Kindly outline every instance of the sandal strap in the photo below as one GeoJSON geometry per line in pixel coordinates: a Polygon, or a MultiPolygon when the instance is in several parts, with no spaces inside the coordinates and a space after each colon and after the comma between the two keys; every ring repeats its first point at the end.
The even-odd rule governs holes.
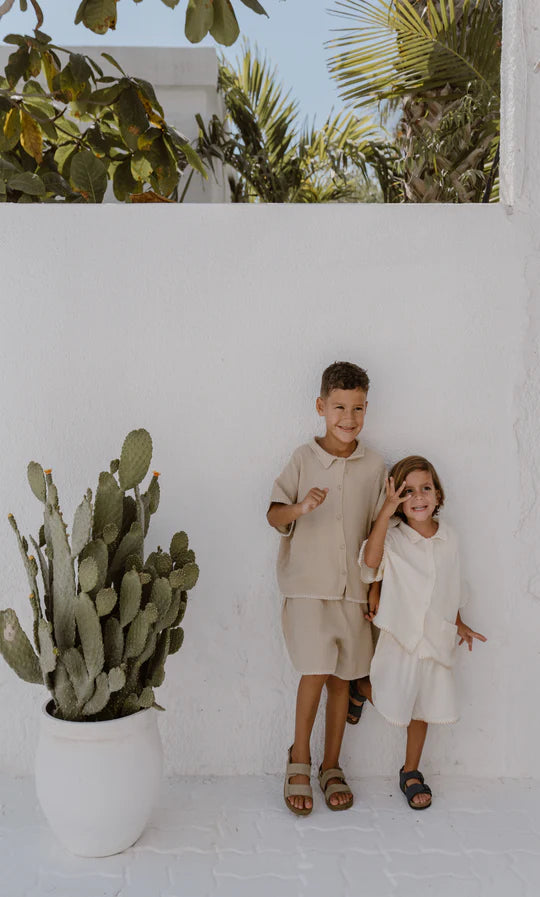
{"type": "Polygon", "coordinates": [[[313,796],[312,789],[310,785],[292,785],[287,782],[285,790],[285,797],[296,796],[307,797],[312,798],[313,796]]]}
{"type": "Polygon", "coordinates": [[[288,762],[286,769],[286,774],[287,778],[291,777],[295,775],[306,775],[309,777],[311,774],[311,765],[304,763],[300,763],[288,762]]]}
{"type": "Polygon", "coordinates": [[[427,794],[431,796],[432,792],[428,785],[416,783],[406,787],[404,792],[406,797],[409,802],[418,794],[427,794]]]}
{"type": "Polygon", "coordinates": [[[350,788],[345,780],[341,783],[337,783],[328,785],[324,790],[325,799],[328,800],[333,795],[337,793],[351,793],[350,788]]]}
{"type": "Polygon", "coordinates": [[[400,780],[400,784],[401,788],[405,787],[406,782],[411,779],[419,779],[422,784],[424,783],[424,777],[422,773],[418,770],[404,771],[402,767],[399,774],[400,780]]]}
{"type": "Polygon", "coordinates": [[[323,772],[322,767],[319,771],[319,782],[322,789],[326,794],[327,784],[330,778],[336,778],[340,779],[345,784],[345,777],[342,769],[338,767],[335,768],[331,768],[324,771],[323,772]]]}

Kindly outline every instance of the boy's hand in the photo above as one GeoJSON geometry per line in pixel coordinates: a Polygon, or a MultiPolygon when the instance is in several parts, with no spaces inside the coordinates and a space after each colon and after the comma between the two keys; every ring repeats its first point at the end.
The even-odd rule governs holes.
{"type": "Polygon", "coordinates": [[[460,619],[457,621],[457,628],[459,639],[459,645],[461,645],[465,642],[467,642],[469,651],[472,651],[473,645],[473,639],[477,639],[483,642],[487,642],[487,638],[483,635],[474,631],[469,627],[460,619]]]}
{"type": "Polygon", "coordinates": [[[364,615],[366,620],[371,622],[378,611],[380,602],[380,583],[376,583],[371,586],[368,595],[368,610],[364,615]]]}
{"type": "Polygon", "coordinates": [[[409,496],[402,494],[406,486],[406,480],[402,483],[398,490],[395,489],[394,478],[391,477],[386,479],[385,485],[386,491],[386,498],[383,507],[389,516],[393,516],[401,503],[405,502],[409,496]]]}
{"type": "Polygon", "coordinates": [[[320,489],[316,487],[313,487],[299,504],[302,516],[314,510],[323,503],[328,493],[328,488],[320,489]]]}

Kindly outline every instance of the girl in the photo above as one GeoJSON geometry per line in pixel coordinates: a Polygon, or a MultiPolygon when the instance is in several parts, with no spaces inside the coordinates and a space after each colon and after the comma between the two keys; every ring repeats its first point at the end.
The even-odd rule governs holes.
{"type": "Polygon", "coordinates": [[[447,524],[436,519],[444,500],[444,492],[437,473],[429,461],[419,456],[410,456],[395,464],[386,485],[386,498],[369,537],[362,545],[359,560],[362,578],[366,583],[383,580],[381,593],[370,590],[367,619],[373,620],[381,631],[368,677],[357,681],[360,700],[370,700],[381,714],[392,723],[407,727],[407,742],[405,762],[399,774],[400,787],[412,809],[419,810],[430,806],[432,793],[418,769],[429,723],[451,723],[458,719],[452,668],[455,654],[456,636],[472,650],[473,638],[485,642],[486,638],[465,625],[460,616],[461,598],[459,560],[456,536],[447,524]]]}

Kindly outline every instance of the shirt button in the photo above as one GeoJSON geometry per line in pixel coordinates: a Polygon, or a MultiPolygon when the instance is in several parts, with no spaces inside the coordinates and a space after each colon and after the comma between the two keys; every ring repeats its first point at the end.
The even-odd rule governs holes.
{"type": "Polygon", "coordinates": [[[338,521],[342,519],[342,515],[337,513],[336,518],[338,521]]]}

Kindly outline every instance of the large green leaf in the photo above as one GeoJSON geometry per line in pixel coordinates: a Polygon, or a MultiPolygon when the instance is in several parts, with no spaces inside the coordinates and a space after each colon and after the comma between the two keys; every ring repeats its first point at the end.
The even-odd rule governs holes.
{"type": "Polygon", "coordinates": [[[75,191],[79,193],[89,202],[98,203],[102,202],[107,186],[107,171],[102,162],[89,150],[83,150],[75,155],[71,163],[70,174],[70,181],[75,191]]]}
{"type": "Polygon", "coordinates": [[[116,25],[117,17],[117,9],[116,0],[82,0],[75,17],[76,25],[82,21],[85,26],[96,33],[101,34],[105,34],[109,28],[114,29],[116,25]]]}
{"type": "Polygon", "coordinates": [[[212,0],[189,0],[186,13],[185,26],[185,34],[189,41],[193,43],[198,43],[204,38],[212,26],[214,19],[214,8],[212,0]]]}
{"type": "Polygon", "coordinates": [[[115,110],[118,120],[122,136],[127,146],[135,152],[138,148],[138,139],[140,135],[146,131],[150,124],[143,105],[138,95],[137,91],[132,85],[122,91],[115,104],[115,110]]]}
{"type": "Polygon", "coordinates": [[[239,33],[239,26],[230,0],[213,0],[214,10],[213,22],[210,28],[210,33],[218,43],[227,46],[232,45],[238,37],[239,33]]]}
{"type": "Polygon", "coordinates": [[[257,0],[242,0],[243,4],[255,12],[259,14],[263,14],[268,16],[265,9],[262,6],[257,0]]]}
{"type": "Polygon", "coordinates": [[[13,175],[8,181],[8,189],[20,191],[31,196],[43,196],[46,191],[45,186],[42,180],[37,174],[26,171],[13,175]]]}

